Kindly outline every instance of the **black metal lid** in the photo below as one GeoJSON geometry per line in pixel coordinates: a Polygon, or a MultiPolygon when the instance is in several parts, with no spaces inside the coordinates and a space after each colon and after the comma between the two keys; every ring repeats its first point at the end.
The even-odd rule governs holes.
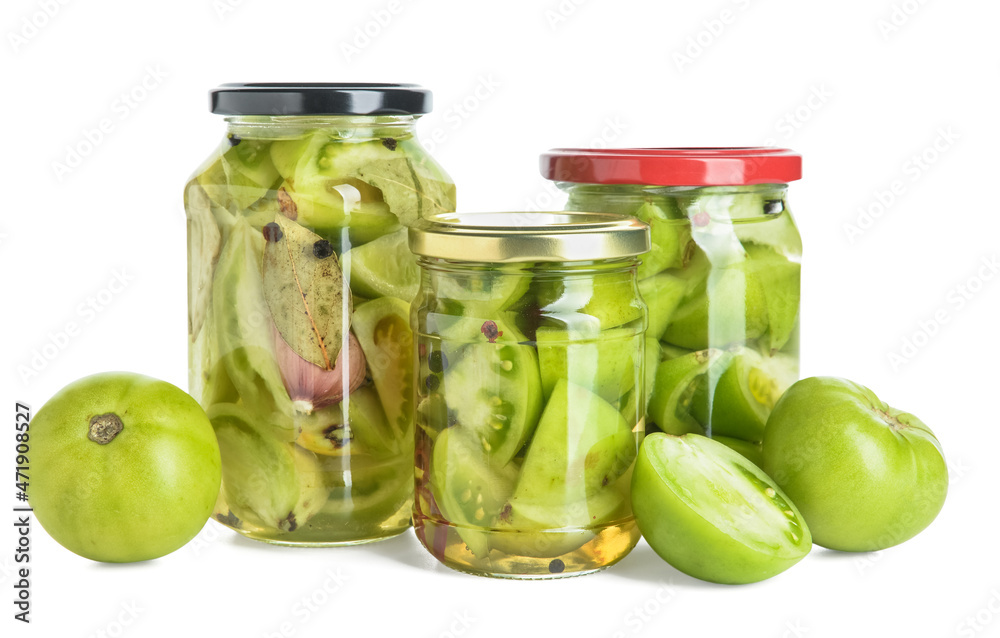
{"type": "Polygon", "coordinates": [[[210,91],[210,106],[213,113],[227,115],[412,115],[429,113],[432,107],[432,95],[430,91],[414,84],[354,83],[226,83],[210,91]]]}

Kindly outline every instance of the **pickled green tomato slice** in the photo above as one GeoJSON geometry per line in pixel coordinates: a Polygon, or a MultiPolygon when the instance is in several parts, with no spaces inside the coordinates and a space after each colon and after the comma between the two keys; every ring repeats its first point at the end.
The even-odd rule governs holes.
{"type": "Polygon", "coordinates": [[[367,365],[389,424],[398,437],[404,437],[409,431],[414,409],[412,396],[414,371],[413,354],[413,336],[409,326],[409,303],[393,297],[384,297],[366,302],[355,308],[352,319],[352,329],[365,355],[367,365]]]}
{"type": "Polygon", "coordinates": [[[577,329],[602,330],[618,327],[643,318],[643,306],[632,281],[630,273],[609,273],[594,275],[568,275],[553,280],[539,281],[539,303],[546,321],[565,323],[577,329]]]}
{"type": "Polygon", "coordinates": [[[687,220],[682,219],[674,201],[668,198],[661,198],[655,203],[646,201],[633,215],[650,226],[651,250],[643,255],[636,275],[641,280],[661,272],[669,268],[681,268],[690,256],[691,242],[691,228],[687,220]]]}
{"type": "Polygon", "coordinates": [[[675,312],[662,338],[672,344],[691,349],[703,349],[707,347],[719,347],[754,339],[764,334],[768,326],[767,305],[764,290],[759,278],[749,265],[747,260],[721,266],[712,266],[703,285],[685,300],[675,312]]]}
{"type": "Polygon", "coordinates": [[[514,525],[531,523],[540,528],[588,527],[592,521],[586,505],[588,499],[612,484],[630,467],[635,455],[635,435],[627,422],[613,406],[585,388],[561,379],[553,390],[527,451],[521,473],[511,501],[514,525]]]}
{"type": "Polygon", "coordinates": [[[352,240],[359,243],[373,239],[398,227],[398,219],[389,209],[380,190],[358,176],[358,167],[386,157],[390,151],[377,141],[352,142],[334,137],[324,131],[318,131],[300,139],[276,142],[271,154],[284,178],[281,188],[295,204],[295,219],[304,226],[325,232],[348,225],[352,232],[352,240]]]}
{"type": "Polygon", "coordinates": [[[445,373],[442,383],[444,396],[448,406],[454,413],[460,427],[476,438],[493,463],[504,466],[518,453],[533,432],[542,408],[542,392],[537,355],[534,348],[514,341],[515,328],[506,324],[496,324],[497,331],[503,333],[504,342],[498,336],[493,344],[486,335],[479,333],[479,341],[465,346],[458,361],[452,363],[445,373]]]}
{"type": "Polygon", "coordinates": [[[457,273],[439,273],[435,280],[435,296],[443,309],[466,318],[497,319],[496,315],[508,310],[528,292],[531,282],[530,272],[531,264],[518,264],[500,265],[493,268],[457,273]]]}
{"type": "Polygon", "coordinates": [[[755,465],[723,444],[696,434],[679,436],[656,433],[647,436],[641,448],[632,480],[632,506],[641,532],[655,551],[675,568],[696,578],[724,584],[739,584],[759,581],[776,575],[801,560],[811,550],[812,538],[801,514],[769,477],[755,465]]]}
{"type": "Polygon", "coordinates": [[[648,324],[646,335],[658,339],[662,338],[672,319],[674,313],[686,294],[689,286],[689,281],[670,273],[663,273],[641,280],[638,285],[640,293],[647,306],[648,316],[648,324]]]}
{"type": "Polygon", "coordinates": [[[789,365],[788,356],[765,357],[748,348],[739,348],[726,355],[715,368],[719,373],[714,375],[704,375],[698,385],[692,405],[692,413],[703,426],[710,426],[711,434],[732,437],[746,441],[758,442],[762,440],[766,421],[777,400],[795,379],[795,372],[789,365]]]}
{"type": "Polygon", "coordinates": [[[354,248],[347,252],[343,258],[345,269],[350,271],[350,286],[353,293],[369,299],[386,296],[391,296],[410,302],[415,296],[419,286],[420,274],[416,259],[409,250],[407,242],[407,229],[401,228],[396,231],[354,248]]]}
{"type": "Polygon", "coordinates": [[[365,454],[380,456],[392,456],[399,453],[399,442],[394,432],[390,427],[376,389],[371,385],[366,385],[345,396],[341,402],[296,418],[297,430],[296,444],[323,456],[343,456],[365,454]],[[348,419],[343,418],[346,410],[348,419]]]}
{"type": "Polygon", "coordinates": [[[242,520],[259,527],[293,532],[306,522],[322,508],[327,498],[327,491],[320,478],[321,473],[315,454],[298,446],[279,441],[269,436],[254,420],[253,414],[237,405],[220,404],[210,408],[208,412],[219,443],[222,460],[222,480],[223,494],[232,514],[242,520]]]}
{"type": "Polygon", "coordinates": [[[242,139],[222,156],[222,163],[228,182],[229,192],[238,208],[244,209],[263,197],[272,189],[280,177],[270,158],[270,140],[242,139]]]}
{"type": "Polygon", "coordinates": [[[718,348],[687,353],[660,363],[657,368],[649,401],[647,417],[664,432],[678,435],[691,432],[702,433],[704,428],[690,413],[691,407],[701,376],[724,355],[718,348]]]}
{"type": "Polygon", "coordinates": [[[618,480],[631,467],[636,451],[636,435],[622,416],[613,406],[588,390],[562,379],[556,384],[528,449],[514,492],[499,518],[498,527],[502,532],[492,538],[493,547],[510,554],[547,558],[563,555],[578,548],[593,538],[603,526],[628,515],[628,499],[618,480]]]}
{"type": "Polygon", "coordinates": [[[484,453],[478,439],[460,427],[453,427],[441,431],[434,440],[430,472],[430,488],[437,504],[445,518],[454,525],[455,529],[474,555],[484,558],[490,551],[488,535],[482,533],[496,524],[497,519],[510,496],[517,474],[516,465],[495,463],[484,453]]]}
{"type": "MultiPolygon", "coordinates": [[[[226,380],[234,386],[243,402],[252,411],[259,414],[292,414],[291,402],[282,382],[273,347],[272,323],[263,290],[261,275],[261,267],[264,243],[263,236],[240,217],[235,224],[223,249],[216,267],[213,285],[213,313],[219,350],[226,367],[226,380]]],[[[274,422],[279,429],[291,429],[291,423],[274,422]]]]}
{"type": "Polygon", "coordinates": [[[672,344],[695,350],[743,342],[760,337],[768,328],[767,305],[762,285],[735,231],[736,225],[731,222],[729,206],[744,195],[701,195],[686,209],[692,224],[692,240],[698,246],[693,251],[689,267],[684,275],[692,284],[684,301],[674,314],[662,338],[672,344]]]}
{"type": "Polygon", "coordinates": [[[271,160],[269,150],[270,140],[241,139],[235,146],[229,141],[223,142],[214,156],[200,168],[196,180],[215,204],[224,208],[229,207],[231,202],[237,209],[246,209],[266,195],[280,181],[280,177],[271,160]]]}
{"type": "Polygon", "coordinates": [[[451,211],[455,208],[455,186],[433,163],[422,148],[408,134],[399,138],[359,141],[336,137],[324,131],[316,131],[300,139],[278,142],[272,149],[272,159],[285,179],[281,187],[295,203],[299,222],[313,228],[329,231],[342,227],[348,227],[351,242],[357,245],[374,240],[416,220],[427,213],[451,211]]]}
{"type": "Polygon", "coordinates": [[[747,244],[746,248],[750,265],[750,270],[761,283],[767,309],[769,344],[771,351],[781,350],[788,342],[797,323],[800,299],[800,264],[767,246],[747,244]]]}
{"type": "Polygon", "coordinates": [[[536,333],[536,339],[543,392],[549,397],[559,379],[567,379],[578,385],[589,389],[610,403],[615,404],[636,385],[638,373],[635,354],[639,347],[638,342],[642,338],[629,328],[615,328],[594,333],[585,330],[563,329],[541,326],[536,333]]]}
{"type": "Polygon", "coordinates": [[[312,140],[312,135],[305,135],[297,138],[276,140],[271,145],[269,150],[271,162],[284,180],[294,180],[297,168],[312,140]]]}
{"type": "Polygon", "coordinates": [[[380,522],[400,509],[411,496],[413,489],[413,478],[408,459],[396,457],[373,457],[361,454],[354,454],[346,457],[319,457],[329,497],[319,513],[344,519],[339,525],[365,525],[365,523],[380,522]]]}

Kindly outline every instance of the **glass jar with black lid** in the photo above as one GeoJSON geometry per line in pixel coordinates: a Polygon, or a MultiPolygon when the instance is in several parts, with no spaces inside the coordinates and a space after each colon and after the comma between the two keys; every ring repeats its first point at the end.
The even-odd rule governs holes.
{"type": "Polygon", "coordinates": [[[419,144],[413,125],[431,106],[431,92],[414,85],[372,84],[224,84],[211,92],[211,111],[226,117],[227,130],[219,146],[195,172],[185,189],[188,235],[190,391],[212,418],[222,454],[223,482],[214,517],[247,537],[287,545],[341,545],[377,540],[400,533],[409,526],[412,495],[413,360],[408,306],[418,286],[418,269],[407,245],[406,228],[423,215],[455,210],[455,188],[450,178],[419,144]]]}

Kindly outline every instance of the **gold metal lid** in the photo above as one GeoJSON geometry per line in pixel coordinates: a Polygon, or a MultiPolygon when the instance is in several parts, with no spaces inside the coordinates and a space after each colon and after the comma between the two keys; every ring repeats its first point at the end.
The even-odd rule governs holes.
{"type": "Polygon", "coordinates": [[[637,256],[650,251],[649,227],[636,219],[613,214],[571,211],[544,212],[443,213],[422,219],[409,229],[409,244],[411,251],[418,255],[449,260],[493,263],[587,261],[624,258],[637,256]]]}

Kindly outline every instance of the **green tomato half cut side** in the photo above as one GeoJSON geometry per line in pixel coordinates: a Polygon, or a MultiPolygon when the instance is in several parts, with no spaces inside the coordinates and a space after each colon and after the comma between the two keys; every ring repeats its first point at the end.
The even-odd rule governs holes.
{"type": "Polygon", "coordinates": [[[699,579],[724,584],[743,584],[767,579],[789,568],[809,553],[812,543],[811,535],[801,514],[771,479],[755,465],[723,444],[696,434],[680,436],[655,433],[647,436],[640,450],[632,482],[632,506],[641,532],[656,553],[678,570],[699,579]]]}

